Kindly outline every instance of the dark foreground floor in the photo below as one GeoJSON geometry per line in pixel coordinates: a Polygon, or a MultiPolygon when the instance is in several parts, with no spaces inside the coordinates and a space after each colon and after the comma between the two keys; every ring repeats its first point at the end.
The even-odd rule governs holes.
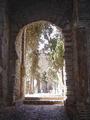
{"type": "Polygon", "coordinates": [[[59,105],[20,105],[22,106],[17,106],[15,109],[15,107],[4,109],[6,110],[0,110],[0,120],[69,120],[66,115],[65,110],[64,112],[64,107],[59,105]]]}

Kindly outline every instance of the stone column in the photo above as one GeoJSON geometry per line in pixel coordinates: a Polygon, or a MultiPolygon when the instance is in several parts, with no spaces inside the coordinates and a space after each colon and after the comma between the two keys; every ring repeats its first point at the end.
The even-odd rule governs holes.
{"type": "Polygon", "coordinates": [[[72,26],[68,25],[70,26],[66,26],[66,27],[63,31],[63,32],[65,39],[65,59],[66,71],[66,75],[67,81],[66,79],[67,93],[67,99],[65,103],[65,106],[68,114],[71,119],[73,119],[73,114],[75,114],[75,106],[76,108],[75,104],[76,105],[75,101],[76,103],[75,98],[75,82],[73,74],[74,70],[73,61],[74,54],[73,43],[74,45],[73,36],[73,31],[72,26]]]}
{"type": "Polygon", "coordinates": [[[24,33],[23,27],[22,29],[19,33],[16,39],[15,45],[17,57],[16,63],[16,67],[15,82],[15,86],[14,91],[15,99],[16,101],[21,100],[23,100],[24,96],[24,73],[25,69],[24,64],[25,60],[24,62],[25,54],[25,48],[26,50],[25,45],[25,40],[24,36],[25,38],[24,33]]]}
{"type": "MultiPolygon", "coordinates": [[[[87,103],[90,104],[90,28],[87,28],[87,60],[88,72],[88,94],[87,103]]],[[[89,26],[88,25],[88,27],[89,27],[89,26]]]]}
{"type": "Polygon", "coordinates": [[[80,120],[84,119],[82,120],[88,120],[88,108],[90,107],[87,107],[87,103],[88,91],[88,56],[87,41],[87,33],[86,28],[80,25],[78,25],[75,31],[76,31],[76,40],[77,56],[77,62],[78,70],[75,85],[76,83],[75,87],[76,97],[76,106],[79,118],[80,120]]]}
{"type": "Polygon", "coordinates": [[[78,100],[77,98],[77,108],[79,116],[79,119],[84,120],[89,120],[90,118],[90,96],[89,98],[90,94],[90,87],[89,89],[90,85],[89,72],[90,71],[89,64],[90,63],[89,60],[89,54],[90,56],[89,50],[90,48],[89,39],[90,41],[89,37],[89,33],[90,33],[87,28],[89,28],[90,24],[90,14],[89,10],[90,11],[89,7],[90,5],[89,1],[83,0],[79,0],[78,3],[79,3],[78,6],[79,4],[78,11],[78,16],[77,33],[77,38],[78,60],[78,73],[79,71],[78,86],[79,86],[77,90],[78,95],[77,96],[78,100]]]}
{"type": "Polygon", "coordinates": [[[2,6],[0,6],[0,15],[1,13],[0,18],[0,107],[2,103],[3,92],[2,83],[2,73],[3,69],[2,66],[3,68],[2,61],[2,44],[3,30],[3,16],[2,18],[3,14],[1,11],[2,11],[2,6]]]}

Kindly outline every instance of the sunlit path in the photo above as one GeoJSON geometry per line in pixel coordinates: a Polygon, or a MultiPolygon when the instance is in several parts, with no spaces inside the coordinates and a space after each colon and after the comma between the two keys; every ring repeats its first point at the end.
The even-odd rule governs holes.
{"type": "Polygon", "coordinates": [[[66,99],[66,96],[62,96],[58,94],[54,94],[46,93],[39,93],[35,94],[26,94],[25,97],[44,97],[42,98],[47,97],[53,98],[51,97],[53,97],[57,98],[62,97],[65,99],[66,99]]]}
{"type": "Polygon", "coordinates": [[[58,94],[42,93],[39,93],[35,94],[29,94],[25,96],[24,101],[25,104],[29,104],[38,105],[38,104],[42,105],[47,104],[45,105],[49,104],[51,105],[52,104],[60,104],[64,105],[64,101],[66,100],[66,96],[61,96],[58,94]]]}

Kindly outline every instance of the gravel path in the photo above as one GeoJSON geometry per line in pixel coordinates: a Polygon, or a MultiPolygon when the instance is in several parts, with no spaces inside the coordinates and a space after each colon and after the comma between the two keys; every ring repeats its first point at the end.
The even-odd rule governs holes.
{"type": "Polygon", "coordinates": [[[20,105],[22,106],[17,106],[15,109],[15,107],[4,109],[6,110],[0,110],[1,111],[0,114],[0,120],[69,120],[66,115],[64,109],[64,107],[63,106],[55,105],[20,105]]]}

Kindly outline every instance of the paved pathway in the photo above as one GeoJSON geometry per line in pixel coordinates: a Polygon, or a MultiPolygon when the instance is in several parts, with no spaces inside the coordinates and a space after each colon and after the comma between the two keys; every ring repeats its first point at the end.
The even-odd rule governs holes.
{"type": "Polygon", "coordinates": [[[3,110],[1,111],[0,109],[0,120],[69,120],[66,115],[65,110],[64,112],[64,107],[59,105],[20,105],[20,106],[9,108],[5,109],[7,110],[3,110]]]}

